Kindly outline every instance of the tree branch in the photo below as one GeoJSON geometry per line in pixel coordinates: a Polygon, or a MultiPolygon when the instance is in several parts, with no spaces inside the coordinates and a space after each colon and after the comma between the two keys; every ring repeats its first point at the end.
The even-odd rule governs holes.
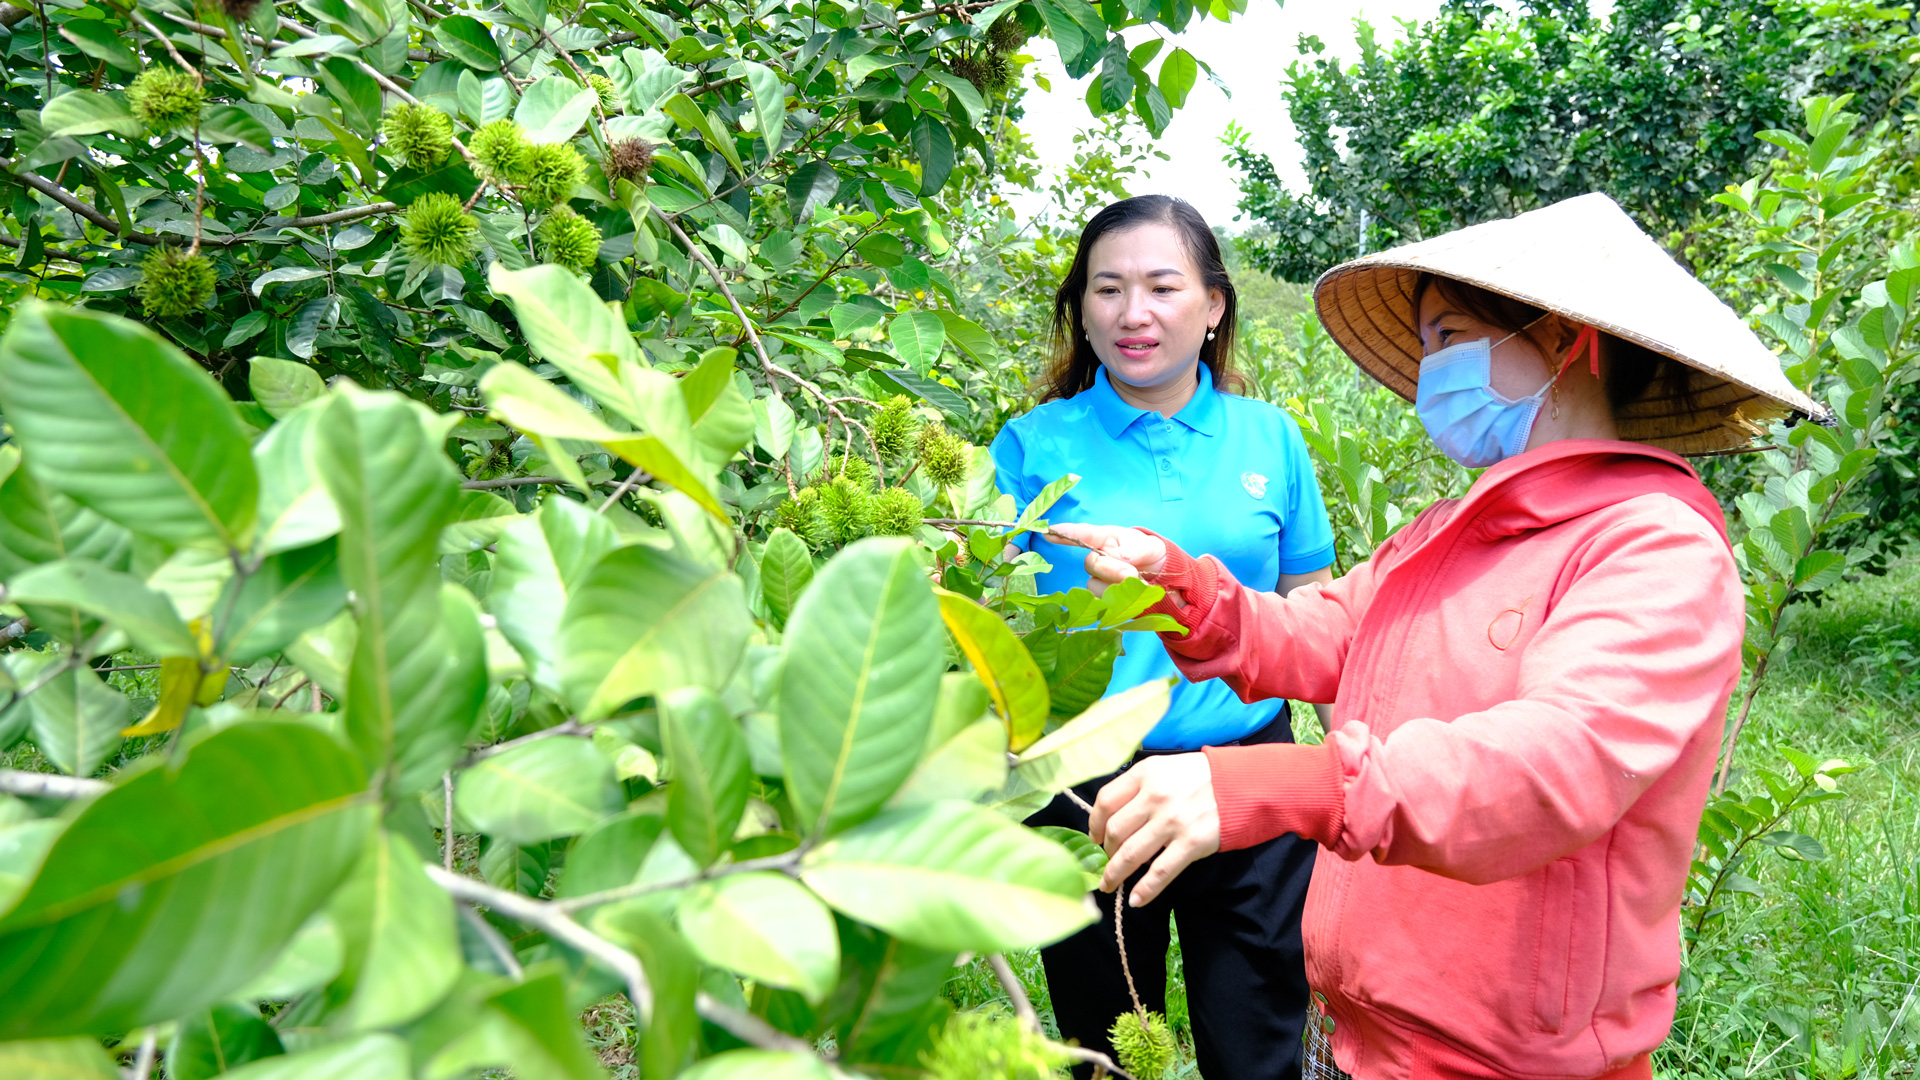
{"type": "Polygon", "coordinates": [[[639,958],[584,928],[553,905],[530,899],[445,870],[436,864],[425,863],[427,875],[458,899],[485,906],[519,922],[538,929],[608,966],[622,978],[643,1026],[651,1023],[653,1012],[652,992],[639,958]]]}
{"type": "Polygon", "coordinates": [[[757,871],[790,871],[798,865],[803,849],[796,849],[785,853],[716,866],[680,879],[632,884],[554,901],[551,905],[557,910],[568,912],[670,889],[679,888],[716,878],[757,871]]]}
{"type": "Polygon", "coordinates": [[[464,481],[462,487],[467,490],[486,490],[536,484],[563,486],[569,483],[564,478],[552,476],[529,476],[525,477],[509,477],[485,480],[464,481]]]}
{"type": "Polygon", "coordinates": [[[31,619],[23,615],[0,628],[0,645],[8,644],[29,634],[33,628],[31,619]]]}
{"type": "Polygon", "coordinates": [[[1039,1034],[1043,1032],[1036,1012],[1025,990],[1003,954],[995,953],[986,957],[989,966],[1001,987],[1008,995],[1017,1019],[1033,1033],[1039,1034]]]}
{"type": "Polygon", "coordinates": [[[112,786],[105,781],[0,768],[0,793],[21,796],[66,799],[88,798],[105,792],[112,786]]]}

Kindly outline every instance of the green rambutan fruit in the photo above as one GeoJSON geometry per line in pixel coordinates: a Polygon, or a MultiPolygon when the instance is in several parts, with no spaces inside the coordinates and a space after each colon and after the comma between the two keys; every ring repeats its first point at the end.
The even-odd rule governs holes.
{"type": "Polygon", "coordinates": [[[970,447],[963,439],[946,431],[941,424],[927,424],[922,428],[918,440],[919,467],[930,482],[941,488],[961,484],[966,479],[971,463],[970,447]]]}
{"type": "Polygon", "coordinates": [[[919,497],[904,488],[887,488],[874,498],[870,514],[872,535],[909,536],[917,532],[923,522],[924,506],[919,497]]]}
{"type": "Polygon", "coordinates": [[[569,200],[586,175],[584,158],[570,145],[565,143],[534,144],[527,156],[523,177],[519,182],[519,194],[524,205],[535,209],[545,209],[569,200]]]}
{"type": "Polygon", "coordinates": [[[991,54],[987,61],[989,86],[1000,89],[1005,89],[1011,81],[1013,73],[1011,63],[1005,55],[996,52],[991,54]]]}
{"type": "Polygon", "coordinates": [[[777,528],[784,528],[793,533],[815,550],[823,546],[827,539],[821,528],[817,513],[819,501],[818,490],[809,486],[799,490],[797,494],[779,503],[774,511],[774,523],[777,528]]]}
{"type": "Polygon", "coordinates": [[[873,498],[868,489],[855,483],[847,477],[841,475],[819,488],[819,500],[817,516],[828,540],[843,545],[851,543],[868,535],[871,528],[871,517],[873,498]]]}
{"type": "Polygon", "coordinates": [[[475,157],[475,172],[482,180],[503,182],[511,184],[521,182],[527,170],[527,160],[532,148],[526,139],[524,130],[515,122],[509,119],[499,119],[483,125],[474,134],[468,146],[475,157]]]}
{"type": "Polygon", "coordinates": [[[1164,1016],[1157,1012],[1147,1012],[1144,1023],[1139,1013],[1130,1011],[1118,1016],[1109,1030],[1109,1037],[1115,1049],[1117,1060],[1121,1067],[1139,1080],[1161,1080],[1176,1058],[1176,1044],[1171,1030],[1164,1016]]]}
{"type": "Polygon", "coordinates": [[[927,1080],[1048,1080],[1071,1059],[1040,1036],[1030,1031],[1014,1017],[1001,1012],[970,1011],[953,1014],[931,1048],[921,1056],[927,1080]]]}
{"type": "Polygon", "coordinates": [[[466,212],[460,199],[449,193],[435,192],[419,196],[408,209],[402,231],[401,240],[403,249],[416,261],[458,266],[467,262],[474,254],[479,233],[478,222],[466,212]]]}
{"type": "Polygon", "coordinates": [[[562,204],[550,212],[535,231],[544,261],[563,266],[577,273],[586,273],[592,270],[597,258],[602,237],[599,227],[562,204]]]}
{"type": "Polygon", "coordinates": [[[949,71],[972,84],[978,90],[984,93],[988,88],[990,77],[989,64],[979,55],[955,55],[946,59],[945,64],[949,71]]]}
{"type": "Polygon", "coordinates": [[[205,93],[198,80],[186,72],[170,67],[151,67],[139,73],[126,89],[129,106],[133,115],[157,133],[192,127],[199,116],[205,100],[205,93]]]}
{"type": "Polygon", "coordinates": [[[632,137],[612,142],[602,166],[603,173],[611,180],[626,180],[639,184],[650,172],[654,162],[653,148],[644,139],[632,137]]]}
{"type": "Polygon", "coordinates": [[[205,256],[188,254],[185,250],[169,245],[156,245],[141,263],[142,277],[134,290],[149,318],[168,318],[182,316],[205,307],[213,294],[217,278],[213,265],[205,256]]]}
{"type": "Polygon", "coordinates": [[[990,49],[996,53],[1007,54],[1015,52],[1029,39],[1025,25],[1015,12],[1010,11],[1003,14],[989,29],[987,39],[990,49]]]}
{"type": "Polygon", "coordinates": [[[439,165],[446,160],[452,149],[453,130],[451,118],[436,108],[422,104],[404,102],[395,106],[383,119],[381,131],[389,149],[408,165],[417,170],[439,165]]]}
{"type": "Polygon", "coordinates": [[[600,108],[604,113],[611,115],[621,112],[621,101],[620,96],[611,78],[600,73],[592,73],[587,76],[588,87],[596,94],[600,108]]]}
{"type": "Polygon", "coordinates": [[[870,428],[876,448],[882,457],[889,462],[898,460],[907,450],[919,428],[919,422],[911,410],[911,399],[905,395],[896,395],[887,401],[871,419],[870,428]]]}
{"type": "Polygon", "coordinates": [[[830,479],[843,477],[864,491],[872,491],[875,483],[875,475],[872,463],[864,456],[843,451],[830,459],[824,471],[824,476],[830,479]]]}

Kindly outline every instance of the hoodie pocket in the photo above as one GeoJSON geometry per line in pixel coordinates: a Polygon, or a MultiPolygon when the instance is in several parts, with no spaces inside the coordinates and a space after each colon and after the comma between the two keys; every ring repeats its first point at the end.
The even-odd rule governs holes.
{"type": "Polygon", "coordinates": [[[1574,896],[1577,868],[1574,860],[1563,858],[1547,865],[1542,871],[1541,901],[1538,943],[1536,947],[1535,1012],[1540,1031],[1559,1034],[1564,1023],[1571,961],[1574,896]]]}

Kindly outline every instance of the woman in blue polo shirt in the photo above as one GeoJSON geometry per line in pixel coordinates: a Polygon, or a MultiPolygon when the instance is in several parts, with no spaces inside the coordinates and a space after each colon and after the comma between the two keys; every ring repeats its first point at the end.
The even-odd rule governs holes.
{"type": "MultiPolygon", "coordinates": [[[[1240,580],[1283,592],[1309,581],[1330,581],[1334,541],[1303,441],[1293,420],[1276,407],[1228,393],[1237,303],[1215,236],[1190,204],[1164,196],[1143,196],[1108,205],[1089,222],[1054,307],[1054,358],[1036,409],[1008,424],[991,445],[1000,488],[1024,506],[1044,485],[1070,472],[1082,478],[1046,515],[1052,522],[1138,522],[1189,550],[1215,554],[1240,580]]],[[[1126,915],[1127,960],[1146,1006],[1163,1011],[1170,917],[1178,920],[1197,1054],[1204,1076],[1248,1080],[1297,1079],[1307,994],[1299,920],[1314,858],[1314,844],[1289,835],[1252,849],[1208,856],[1179,877],[1158,900],[1126,915]]],[[[1042,952],[1062,1036],[1111,1053],[1107,1027],[1131,1006],[1116,946],[1111,905],[1122,892],[1097,894],[1103,922],[1042,952]]],[[[1168,713],[1145,740],[1143,754],[1293,740],[1284,701],[1241,702],[1222,682],[1175,684],[1168,713]]],[[[1153,633],[1127,633],[1107,693],[1179,673],[1153,633]]],[[[1054,568],[1038,576],[1041,593],[1085,585],[1081,553],[1030,535],[1029,542],[1054,568]]],[[[1062,796],[1028,821],[1086,830],[1087,814],[1062,796]]],[[[1076,789],[1090,803],[1108,776],[1076,789]]]]}

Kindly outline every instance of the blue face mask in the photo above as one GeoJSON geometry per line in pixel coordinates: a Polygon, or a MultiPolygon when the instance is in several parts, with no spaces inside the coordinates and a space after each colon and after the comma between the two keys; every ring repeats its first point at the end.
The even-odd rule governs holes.
{"type": "Polygon", "coordinates": [[[1542,404],[1556,379],[1551,379],[1534,394],[1518,399],[1508,399],[1491,388],[1491,350],[1516,335],[1510,334],[1496,343],[1484,338],[1452,345],[1425,357],[1421,362],[1416,395],[1416,411],[1432,439],[1448,457],[1469,468],[1483,468],[1520,453],[1525,447],[1542,404]]]}

